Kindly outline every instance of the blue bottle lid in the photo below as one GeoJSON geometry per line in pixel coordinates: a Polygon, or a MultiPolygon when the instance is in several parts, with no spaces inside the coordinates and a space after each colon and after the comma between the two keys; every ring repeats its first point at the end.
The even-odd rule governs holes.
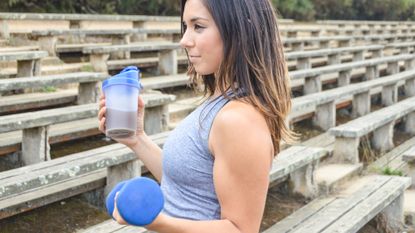
{"type": "Polygon", "coordinates": [[[140,70],[135,66],[128,66],[123,69],[119,74],[113,76],[108,79],[104,80],[102,84],[102,89],[104,89],[110,86],[115,85],[126,85],[130,86],[135,87],[141,90],[142,86],[140,80],[140,70]]]}

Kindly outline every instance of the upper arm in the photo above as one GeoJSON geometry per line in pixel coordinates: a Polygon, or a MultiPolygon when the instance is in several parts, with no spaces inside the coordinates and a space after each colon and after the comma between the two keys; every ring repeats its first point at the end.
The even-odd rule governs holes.
{"type": "Polygon", "coordinates": [[[252,107],[244,103],[232,101],[221,110],[216,117],[212,127],[209,139],[209,145],[215,157],[213,172],[214,183],[221,209],[222,218],[230,220],[240,231],[245,233],[258,232],[265,207],[266,196],[269,184],[269,171],[272,160],[272,143],[270,134],[264,118],[252,107]]]}

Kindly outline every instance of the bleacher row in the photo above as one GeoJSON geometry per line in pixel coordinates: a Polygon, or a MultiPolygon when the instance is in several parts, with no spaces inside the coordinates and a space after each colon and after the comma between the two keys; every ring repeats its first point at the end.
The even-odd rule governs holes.
{"type": "MultiPolygon", "coordinates": [[[[146,103],[145,130],[158,145],[162,146],[171,129],[185,116],[197,106],[201,98],[187,88],[188,78],[183,72],[187,58],[177,42],[179,31],[178,17],[163,17],[72,15],[0,13],[1,35],[5,38],[0,43],[0,159],[12,168],[0,172],[0,220],[87,192],[107,193],[119,181],[147,173],[143,165],[129,149],[119,144],[113,144],[56,158],[51,157],[50,144],[98,135],[97,106],[100,82],[116,71],[127,65],[135,65],[141,68],[150,68],[142,80],[144,88],[143,97],[146,103]],[[83,57],[80,67],[66,68],[73,64],[65,62],[65,53],[83,57]],[[57,28],[44,28],[45,22],[54,23],[57,28]],[[100,24],[108,24],[111,29],[98,29],[100,24]],[[82,39],[86,37],[91,37],[90,42],[82,39]]],[[[405,22],[370,22],[324,21],[306,25],[288,20],[281,20],[283,38],[293,93],[293,107],[287,123],[295,128],[298,122],[311,121],[313,126],[324,133],[294,145],[283,144],[281,153],[276,156],[270,174],[270,187],[288,185],[291,194],[300,194],[310,200],[306,205],[264,231],[268,233],[287,232],[357,232],[370,221],[381,216],[386,218],[388,227],[395,232],[407,225],[415,225],[415,209],[410,209],[408,203],[415,200],[415,79],[414,24],[405,22]],[[362,154],[362,142],[370,141],[371,149],[385,156],[394,153],[394,163],[384,163],[379,169],[390,166],[402,170],[404,177],[392,176],[371,172],[366,168],[371,166],[362,154]],[[397,130],[409,135],[406,143],[395,145],[397,130]],[[338,115],[346,112],[348,116],[347,122],[340,122],[338,115]]],[[[80,231],[87,232],[147,232],[141,228],[121,226],[111,219],[102,223],[80,231]]],[[[379,156],[377,163],[385,158],[379,156]]]]}

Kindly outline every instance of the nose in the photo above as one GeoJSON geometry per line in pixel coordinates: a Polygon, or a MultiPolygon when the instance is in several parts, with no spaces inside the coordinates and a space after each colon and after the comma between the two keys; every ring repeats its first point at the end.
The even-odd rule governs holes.
{"type": "Polygon", "coordinates": [[[195,44],[190,32],[188,31],[190,30],[186,30],[183,35],[181,40],[180,41],[180,45],[182,48],[187,49],[193,47],[194,45],[195,44]]]}

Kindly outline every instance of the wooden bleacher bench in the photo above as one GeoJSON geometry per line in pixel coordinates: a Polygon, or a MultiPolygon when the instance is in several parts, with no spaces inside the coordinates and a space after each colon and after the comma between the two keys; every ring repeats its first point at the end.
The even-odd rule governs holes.
{"type": "Polygon", "coordinates": [[[399,86],[404,86],[406,96],[408,97],[415,96],[415,70],[411,70],[384,77],[349,85],[299,97],[293,99],[292,111],[289,116],[289,121],[309,113],[314,113],[313,122],[316,125],[325,130],[335,126],[336,120],[336,106],[347,101],[352,100],[352,116],[357,117],[370,113],[371,105],[371,96],[380,92],[382,95],[382,103],[387,106],[391,105],[397,102],[397,92],[399,86]]]}
{"type": "Polygon", "coordinates": [[[137,28],[132,29],[104,29],[100,30],[92,29],[78,29],[56,30],[34,30],[29,34],[31,38],[37,40],[42,50],[48,51],[50,56],[55,56],[57,51],[56,50],[58,36],[76,36],[80,37],[91,36],[103,36],[109,39],[111,39],[111,43],[115,45],[120,44],[129,44],[132,36],[142,36],[141,40],[145,40],[149,34],[163,35],[167,35],[171,36],[175,35],[180,34],[180,29],[157,29],[137,28]]]}
{"type": "Polygon", "coordinates": [[[285,56],[287,60],[297,60],[297,69],[304,69],[311,68],[311,60],[312,58],[328,56],[328,63],[329,65],[333,64],[337,64],[341,63],[341,55],[348,54],[353,54],[353,61],[358,61],[364,59],[364,53],[368,51],[372,52],[372,58],[382,57],[382,51],[385,46],[379,45],[368,45],[366,46],[340,47],[341,48],[329,48],[317,50],[304,51],[286,52],[285,56]]]}
{"type": "Polygon", "coordinates": [[[408,163],[408,168],[409,172],[408,176],[411,177],[412,181],[411,188],[415,188],[415,146],[412,146],[411,148],[404,152],[402,156],[402,160],[408,163]]]}
{"type": "Polygon", "coordinates": [[[403,199],[404,191],[410,186],[410,179],[401,177],[377,176],[355,192],[347,196],[336,196],[316,199],[266,230],[264,233],[307,233],[311,232],[332,233],[358,232],[363,226],[380,213],[384,214],[388,226],[395,232],[399,232],[400,228],[403,223],[403,199]]]}
{"type": "MultiPolygon", "coordinates": [[[[41,87],[50,86],[56,86],[64,84],[73,83],[79,83],[77,100],[78,104],[93,103],[97,101],[98,97],[98,83],[108,78],[108,75],[103,73],[80,72],[78,73],[73,73],[58,75],[43,76],[31,77],[27,77],[8,79],[0,79],[0,92],[5,91],[16,90],[20,89],[41,87]]],[[[21,94],[19,99],[21,100],[16,100],[17,96],[3,97],[5,106],[4,107],[0,105],[0,112],[7,110],[9,103],[5,100],[11,99],[15,99],[16,101],[20,101],[22,105],[27,105],[28,108],[32,108],[29,103],[37,104],[33,100],[26,98],[25,94],[21,94]]],[[[57,95],[56,93],[47,93],[42,96],[49,96],[57,95]]],[[[39,103],[40,105],[44,105],[44,101],[43,103],[39,103]]],[[[68,95],[64,95],[63,97],[68,97],[68,95]]],[[[46,97],[45,101],[48,101],[48,98],[46,97]]]]}
{"type": "MultiPolygon", "coordinates": [[[[48,140],[49,136],[49,126],[55,124],[90,118],[96,118],[98,111],[98,103],[92,103],[75,106],[65,107],[48,110],[42,110],[33,112],[8,115],[0,117],[0,133],[13,132],[11,131],[23,130],[22,139],[22,160],[24,164],[32,164],[50,159],[49,144],[48,140]]],[[[174,96],[155,92],[142,95],[146,103],[145,129],[148,134],[160,132],[167,129],[168,121],[168,111],[166,106],[175,99],[174,96]]]]}
{"type": "Polygon", "coordinates": [[[299,51],[304,50],[305,45],[309,43],[317,43],[319,44],[319,48],[329,48],[330,41],[331,42],[336,42],[340,45],[337,47],[349,47],[351,44],[352,39],[353,41],[353,37],[349,36],[337,36],[325,37],[321,36],[319,37],[314,37],[292,38],[286,38],[282,40],[284,46],[291,48],[292,50],[299,51]]]}
{"type": "MultiPolygon", "coordinates": [[[[106,186],[106,194],[117,183],[123,180],[141,175],[142,165],[131,150],[120,144],[115,144],[71,155],[7,171],[0,173],[0,209],[4,210],[0,214],[0,219],[7,217],[59,200],[84,192],[106,186]]],[[[326,150],[319,148],[309,148],[301,146],[294,146],[281,152],[275,159],[270,172],[270,182],[274,184],[279,183],[288,179],[291,184],[292,192],[299,193],[310,196],[316,195],[316,185],[312,176],[319,160],[328,154],[326,150]]],[[[169,132],[166,132],[151,136],[157,144],[162,145],[169,132]]]]}
{"type": "Polygon", "coordinates": [[[83,54],[90,54],[90,61],[95,71],[102,72],[108,72],[107,61],[111,52],[141,52],[156,51],[160,51],[159,56],[159,69],[161,74],[177,74],[177,54],[176,50],[180,48],[179,43],[167,42],[161,41],[163,42],[145,42],[123,45],[116,45],[96,47],[87,47],[83,49],[83,54]]]}
{"type": "Polygon", "coordinates": [[[399,62],[405,62],[406,70],[410,69],[414,64],[415,55],[405,54],[407,55],[401,55],[384,57],[380,58],[370,59],[362,61],[339,64],[332,65],[321,67],[316,68],[293,71],[289,73],[290,78],[294,81],[299,80],[304,81],[304,93],[307,94],[318,92],[322,90],[322,85],[321,76],[326,74],[335,73],[339,73],[338,80],[339,86],[344,86],[350,84],[351,72],[354,69],[361,68],[365,68],[366,72],[365,79],[370,80],[379,77],[379,71],[378,66],[382,64],[387,64],[388,66],[387,70],[388,74],[393,74],[399,72],[399,62]]]}
{"type": "Polygon", "coordinates": [[[0,53],[0,62],[3,61],[17,61],[17,76],[20,77],[29,77],[39,75],[41,67],[40,59],[44,58],[48,56],[48,53],[45,51],[21,51],[17,52],[8,52],[0,53]]]}
{"type": "Polygon", "coordinates": [[[96,46],[98,47],[103,46],[108,46],[112,44],[110,43],[82,43],[78,44],[57,44],[56,47],[56,51],[58,54],[65,53],[82,53],[83,49],[87,47],[91,47],[96,46]]]}
{"type": "MultiPolygon", "coordinates": [[[[169,118],[170,110],[167,110],[167,106],[175,99],[174,96],[161,94],[157,92],[152,93],[148,92],[142,94],[146,106],[145,123],[145,129],[148,134],[154,134],[168,129],[169,118]]],[[[49,144],[52,144],[77,139],[84,137],[96,135],[101,133],[98,129],[98,122],[96,116],[92,117],[63,123],[51,124],[48,129],[49,144]]],[[[0,155],[9,154],[21,150],[22,136],[22,131],[11,131],[9,132],[0,134],[0,155]]],[[[20,162],[14,166],[21,166],[20,162]]],[[[34,112],[35,114],[40,112],[34,112]]]]}
{"type": "Polygon", "coordinates": [[[358,148],[361,137],[370,133],[373,132],[373,148],[383,151],[389,150],[394,147],[393,140],[393,128],[396,121],[400,118],[405,117],[405,131],[412,134],[415,134],[415,97],[412,97],[399,102],[351,121],[328,130],[330,134],[336,137],[334,148],[334,152],[333,159],[337,161],[343,161],[351,163],[358,163],[359,161],[358,148]]]}
{"type": "MultiPolygon", "coordinates": [[[[128,59],[108,60],[107,62],[108,70],[121,70],[125,67],[127,66],[134,65],[140,68],[158,67],[159,63],[159,57],[149,57],[147,58],[142,58],[128,59]]],[[[188,60],[187,56],[177,56],[177,61],[178,65],[186,65],[188,64],[188,60]]]]}

